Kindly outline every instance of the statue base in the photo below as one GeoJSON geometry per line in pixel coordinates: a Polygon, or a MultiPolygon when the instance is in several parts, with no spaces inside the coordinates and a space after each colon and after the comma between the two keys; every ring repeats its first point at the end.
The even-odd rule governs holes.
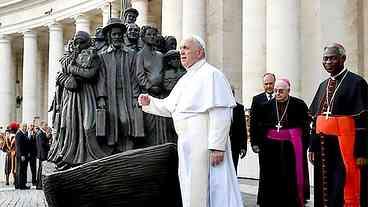
{"type": "Polygon", "coordinates": [[[140,149],[127,151],[83,164],[79,166],[62,171],[57,171],[55,163],[45,162],[43,166],[43,186],[46,199],[50,207],[81,206],[95,207],[100,206],[113,206],[136,207],[158,206],[179,207],[181,206],[180,190],[178,176],[178,158],[175,144],[168,143],[161,145],[140,149]]]}

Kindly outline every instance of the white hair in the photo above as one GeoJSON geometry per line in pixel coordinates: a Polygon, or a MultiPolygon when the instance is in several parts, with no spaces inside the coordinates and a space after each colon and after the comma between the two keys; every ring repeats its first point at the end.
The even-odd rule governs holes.
{"type": "Polygon", "coordinates": [[[196,35],[192,35],[185,37],[181,42],[182,45],[184,42],[189,40],[194,42],[200,49],[203,49],[204,53],[205,56],[206,54],[206,44],[204,40],[200,37],[196,35]]]}

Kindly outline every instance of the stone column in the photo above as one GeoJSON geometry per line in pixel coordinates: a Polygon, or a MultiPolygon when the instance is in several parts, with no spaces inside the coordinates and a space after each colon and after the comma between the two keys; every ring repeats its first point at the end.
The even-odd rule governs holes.
{"type": "Polygon", "coordinates": [[[75,20],[76,32],[79,31],[84,31],[90,34],[90,21],[88,17],[85,15],[81,14],[77,16],[76,15],[75,20]]]}
{"type": "MultiPolygon", "coordinates": [[[[300,73],[302,78],[301,79],[301,96],[308,106],[309,106],[316,92],[318,87],[321,80],[325,78],[327,74],[323,68],[322,70],[322,64],[321,33],[320,10],[320,5],[314,1],[301,1],[301,20],[300,25],[302,25],[301,30],[301,65],[302,65],[300,73]]],[[[312,173],[310,170],[310,176],[312,173]]]]}
{"type": "Polygon", "coordinates": [[[274,72],[277,77],[287,77],[291,82],[291,95],[296,96],[300,96],[300,66],[301,68],[300,59],[300,26],[299,22],[300,12],[300,0],[281,0],[277,1],[271,0],[267,0],[267,72],[274,72]]]}
{"type": "Polygon", "coordinates": [[[110,18],[112,17],[119,17],[119,5],[117,0],[110,0],[110,1],[105,3],[101,9],[102,11],[103,22],[103,26],[105,26],[110,18]],[[108,2],[111,2],[111,17],[110,16],[110,3],[108,2]]]}
{"type": "Polygon", "coordinates": [[[162,0],[162,34],[165,36],[175,36],[179,44],[182,38],[182,15],[183,9],[182,4],[183,6],[183,1],[181,0],[162,0]]]}
{"type": "Polygon", "coordinates": [[[206,35],[207,51],[207,61],[220,69],[225,75],[230,82],[234,89],[236,100],[242,103],[242,28],[242,1],[216,0],[207,5],[206,30],[210,32],[206,35]],[[241,24],[234,24],[231,22],[238,22],[241,24]]]}
{"type": "MultiPolygon", "coordinates": [[[[37,84],[36,88],[38,89],[37,94],[37,95],[39,98],[39,104],[38,109],[39,107],[39,111],[38,115],[41,120],[45,120],[44,114],[44,110],[46,110],[47,106],[44,105],[44,101],[46,98],[46,94],[43,94],[43,89],[47,83],[47,78],[46,81],[43,77],[44,71],[45,69],[43,64],[44,62],[44,55],[47,55],[43,53],[41,45],[41,41],[38,42],[37,56],[36,65],[37,79],[36,84],[37,84]]],[[[43,40],[39,37],[38,36],[39,40],[43,40]]]]}
{"type": "Polygon", "coordinates": [[[183,28],[182,32],[183,34],[183,38],[190,35],[196,35],[206,40],[206,1],[204,0],[184,0],[186,1],[182,1],[183,7],[183,19],[182,17],[183,24],[183,28]]]}
{"type": "MultiPolygon", "coordinates": [[[[59,60],[62,56],[64,51],[63,34],[63,28],[61,24],[55,22],[48,25],[49,29],[49,44],[48,73],[48,108],[51,106],[55,91],[56,81],[56,76],[57,72],[61,71],[61,65],[59,61],[59,60]]],[[[51,121],[52,115],[53,114],[49,113],[48,118],[48,122],[50,125],[51,121]]]]}
{"type": "Polygon", "coordinates": [[[328,43],[333,42],[337,42],[343,45],[346,49],[347,57],[346,65],[351,71],[360,73],[363,66],[363,58],[362,56],[363,52],[361,52],[363,44],[359,38],[359,35],[364,35],[360,29],[364,27],[361,25],[362,17],[360,9],[364,6],[360,3],[366,1],[354,0],[324,0],[320,2],[322,42],[321,49],[328,43]]]}
{"type": "Polygon", "coordinates": [[[243,59],[242,67],[243,81],[243,102],[247,108],[250,108],[252,99],[253,96],[263,91],[263,76],[266,71],[266,0],[244,0],[243,3],[243,59]]]}
{"type": "Polygon", "coordinates": [[[0,87],[0,98],[1,102],[0,115],[0,126],[6,127],[9,122],[14,119],[15,111],[15,82],[16,84],[15,76],[14,59],[12,56],[11,42],[10,37],[4,35],[0,35],[0,60],[1,64],[0,87]]]}
{"type": "Polygon", "coordinates": [[[39,68],[37,68],[38,53],[37,40],[37,36],[36,31],[28,30],[23,33],[24,35],[24,44],[23,67],[23,99],[22,106],[23,104],[22,117],[22,121],[27,122],[31,121],[36,116],[40,116],[39,111],[41,100],[39,96],[39,90],[37,82],[38,81],[38,72],[39,68]]]}

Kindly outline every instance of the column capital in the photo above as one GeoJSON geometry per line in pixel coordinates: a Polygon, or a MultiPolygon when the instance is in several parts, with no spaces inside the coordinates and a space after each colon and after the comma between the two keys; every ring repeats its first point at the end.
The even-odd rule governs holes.
{"type": "Polygon", "coordinates": [[[25,39],[26,38],[37,38],[37,34],[36,31],[35,31],[31,29],[28,29],[22,32],[25,39]]]}
{"type": "Polygon", "coordinates": [[[52,31],[62,31],[63,29],[63,25],[61,23],[54,21],[50,22],[47,24],[47,25],[49,29],[50,33],[52,31]]]}
{"type": "Polygon", "coordinates": [[[83,14],[79,14],[74,17],[75,20],[76,32],[79,31],[84,31],[88,33],[90,33],[90,20],[88,15],[83,14]]]}
{"type": "Polygon", "coordinates": [[[73,17],[73,18],[77,24],[80,23],[89,23],[89,19],[87,15],[83,14],[79,14],[73,17]]]}
{"type": "Polygon", "coordinates": [[[99,9],[103,12],[108,12],[109,8],[109,2],[107,1],[105,2],[104,3],[99,9]]]}

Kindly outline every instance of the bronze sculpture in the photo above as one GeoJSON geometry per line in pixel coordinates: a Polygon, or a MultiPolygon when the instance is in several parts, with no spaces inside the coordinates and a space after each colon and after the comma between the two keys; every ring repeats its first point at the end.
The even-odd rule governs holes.
{"type": "Polygon", "coordinates": [[[98,54],[102,53],[106,48],[107,50],[107,42],[106,38],[103,34],[102,31],[103,27],[101,26],[100,26],[96,28],[95,35],[93,39],[93,46],[96,50],[98,54]]]}
{"type": "Polygon", "coordinates": [[[97,79],[97,94],[98,108],[102,109],[106,109],[107,125],[107,132],[106,137],[108,145],[114,148],[114,152],[120,152],[133,149],[134,145],[134,139],[137,137],[144,137],[143,124],[143,113],[138,106],[137,99],[139,92],[139,87],[135,72],[136,61],[135,56],[135,52],[123,45],[123,36],[126,31],[126,27],[119,18],[111,18],[107,25],[103,29],[103,34],[107,37],[109,45],[105,52],[99,55],[101,62],[101,69],[97,79]]]}
{"type": "Polygon", "coordinates": [[[135,23],[137,18],[139,14],[138,10],[135,9],[130,7],[125,10],[123,15],[121,16],[124,17],[124,21],[123,22],[124,24],[128,24],[135,23]]]}
{"type": "Polygon", "coordinates": [[[170,92],[174,87],[179,79],[186,73],[186,71],[182,66],[180,60],[180,55],[179,51],[175,50],[169,50],[164,56],[164,62],[163,83],[164,97],[167,97],[170,92]]]}
{"type": "MultiPolygon", "coordinates": [[[[157,29],[153,27],[149,26],[143,26],[141,30],[141,37],[144,45],[141,51],[137,53],[137,76],[142,93],[148,93],[153,96],[162,98],[164,96],[163,83],[163,54],[160,52],[155,50],[155,48],[159,34],[157,29]]],[[[169,118],[161,117],[145,113],[144,112],[144,125],[146,133],[146,137],[145,144],[148,146],[157,145],[169,142],[176,139],[176,135],[171,124],[167,124],[170,122],[169,118]]]]}
{"type": "Polygon", "coordinates": [[[54,141],[48,159],[56,163],[61,170],[106,156],[100,148],[95,135],[95,122],[96,92],[95,79],[99,69],[99,60],[95,50],[91,48],[91,39],[88,33],[79,30],[75,35],[71,45],[72,51],[67,53],[61,58],[62,70],[57,77],[57,83],[59,92],[58,111],[58,129],[54,137],[54,141]]]}
{"type": "MultiPolygon", "coordinates": [[[[163,144],[169,142],[176,143],[177,137],[171,119],[146,114],[143,118],[143,113],[137,102],[137,96],[143,91],[158,97],[165,97],[174,86],[176,82],[183,73],[177,50],[164,55],[156,50],[159,31],[155,28],[146,26],[142,28],[141,36],[142,40],[138,41],[139,27],[134,23],[124,23],[118,18],[112,18],[104,28],[97,28],[93,47],[87,33],[78,32],[74,40],[70,42],[68,50],[61,60],[64,70],[57,75],[57,88],[52,106],[53,112],[53,127],[54,141],[49,156],[49,160],[57,164],[58,173],[50,172],[45,173],[45,193],[50,206],[62,206],[66,203],[76,206],[88,203],[88,206],[99,205],[95,198],[109,206],[109,202],[131,206],[140,206],[144,202],[157,202],[162,205],[162,192],[171,198],[164,200],[172,206],[180,206],[180,195],[177,178],[177,161],[173,153],[176,145],[170,144],[136,150],[131,149],[163,144]],[[84,124],[85,119],[94,126],[81,140],[88,149],[97,156],[91,156],[92,159],[81,159],[75,163],[66,161],[77,159],[79,154],[69,154],[68,149],[79,149],[80,143],[69,137],[67,131],[77,130],[84,124]],[[70,95],[88,97],[88,111],[83,112],[87,118],[80,120],[75,117],[71,121],[67,118],[72,118],[77,111],[84,110],[83,106],[71,107],[70,95]],[[91,173],[91,169],[102,173],[110,169],[114,177],[91,173]],[[96,191],[79,191],[85,187],[97,186],[103,193],[96,191]],[[80,89],[89,86],[93,87],[94,93],[88,95],[80,89]],[[140,191],[143,197],[136,198],[129,196],[131,192],[140,191]],[[84,163],[84,165],[64,171],[59,171],[84,163]],[[142,183],[145,183],[145,191],[138,190],[142,183]],[[88,162],[112,154],[116,154],[93,162],[88,162]],[[108,189],[120,189],[111,194],[108,189]],[[138,46],[140,41],[144,44],[143,49],[138,46]],[[74,196],[84,199],[73,200],[74,196]],[[73,142],[73,146],[63,144],[73,142]],[[127,185],[130,181],[134,181],[133,185],[127,185]],[[71,68],[73,64],[80,69],[71,68]],[[82,177],[87,173],[89,179],[82,177]],[[89,73],[89,78],[83,77],[89,73]]],[[[165,41],[161,38],[161,49],[165,50],[165,41]]],[[[132,12],[134,17],[135,11],[127,9],[132,12]]]]}
{"type": "MultiPolygon", "coordinates": [[[[144,115],[137,103],[137,96],[142,92],[148,93],[156,97],[163,98],[167,96],[178,80],[185,72],[180,63],[178,51],[172,50],[164,55],[156,49],[160,35],[156,28],[149,26],[144,26],[141,31],[140,36],[144,46],[140,51],[137,45],[139,26],[133,23],[124,25],[120,18],[111,18],[105,27],[96,29],[95,40],[93,46],[89,34],[81,31],[76,34],[73,40],[69,42],[67,51],[60,61],[64,69],[57,75],[57,88],[52,106],[53,112],[53,132],[54,142],[50,151],[49,160],[56,163],[61,170],[112,154],[138,148],[172,142],[176,143],[177,137],[171,119],[147,114],[144,115]],[[130,29],[126,35],[127,41],[124,45],[123,38],[127,31],[126,26],[130,29]],[[78,97],[82,99],[73,100],[69,97],[78,97]],[[86,140],[81,145],[77,140],[86,140]],[[85,91],[86,86],[92,89],[85,91]],[[79,117],[74,114],[83,113],[79,117]]],[[[164,42],[164,49],[176,47],[176,39],[169,35],[164,42]]]]}
{"type": "Polygon", "coordinates": [[[125,45],[129,48],[135,51],[135,52],[139,52],[141,49],[141,48],[138,43],[139,43],[139,41],[140,29],[138,25],[134,23],[129,23],[131,24],[126,24],[127,28],[127,30],[126,35],[124,39],[125,41],[125,45]]]}
{"type": "Polygon", "coordinates": [[[143,26],[141,30],[141,38],[144,44],[144,45],[141,51],[137,53],[137,76],[139,83],[142,92],[147,93],[153,94],[157,96],[161,93],[162,70],[163,66],[163,57],[162,53],[155,50],[155,48],[158,32],[156,28],[149,26],[143,26]]]}
{"type": "Polygon", "coordinates": [[[176,50],[177,46],[177,41],[175,37],[173,36],[166,36],[165,39],[165,52],[167,52],[171,50],[176,50]]]}

